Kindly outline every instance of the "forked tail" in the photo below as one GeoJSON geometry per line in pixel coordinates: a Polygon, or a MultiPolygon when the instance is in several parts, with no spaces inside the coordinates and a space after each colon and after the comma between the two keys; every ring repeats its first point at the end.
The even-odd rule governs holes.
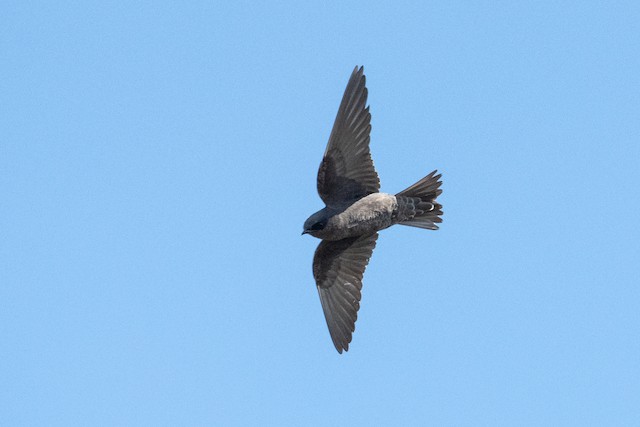
{"type": "Polygon", "coordinates": [[[441,204],[435,202],[436,198],[443,192],[439,188],[442,183],[439,179],[441,178],[441,174],[436,174],[438,170],[435,170],[411,186],[396,195],[398,206],[394,214],[396,223],[403,225],[416,227],[426,229],[437,230],[438,226],[435,224],[443,222],[440,217],[443,213],[441,204]]]}

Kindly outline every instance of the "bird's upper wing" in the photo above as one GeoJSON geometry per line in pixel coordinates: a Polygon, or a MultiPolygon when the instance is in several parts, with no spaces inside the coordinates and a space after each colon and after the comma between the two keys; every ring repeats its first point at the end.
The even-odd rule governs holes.
{"type": "Polygon", "coordinates": [[[366,267],[374,249],[378,235],[374,233],[373,235],[350,238],[337,241],[321,241],[314,255],[313,270],[322,306],[331,337],[335,347],[340,354],[344,350],[348,351],[349,343],[351,342],[361,298],[362,278],[366,267]]]}
{"type": "Polygon", "coordinates": [[[351,76],[342,99],[323,159],[319,169],[317,182],[319,195],[327,206],[337,207],[358,199],[372,193],[378,192],[380,187],[379,180],[372,161],[369,146],[371,129],[369,107],[365,108],[367,97],[366,81],[362,67],[356,67],[351,76]]]}

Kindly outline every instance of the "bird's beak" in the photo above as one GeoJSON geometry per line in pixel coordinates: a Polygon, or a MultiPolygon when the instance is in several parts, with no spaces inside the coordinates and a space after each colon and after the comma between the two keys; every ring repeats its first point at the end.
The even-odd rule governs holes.
{"type": "Polygon", "coordinates": [[[308,231],[306,230],[302,230],[304,231],[300,234],[303,235],[308,234],[308,231]]]}

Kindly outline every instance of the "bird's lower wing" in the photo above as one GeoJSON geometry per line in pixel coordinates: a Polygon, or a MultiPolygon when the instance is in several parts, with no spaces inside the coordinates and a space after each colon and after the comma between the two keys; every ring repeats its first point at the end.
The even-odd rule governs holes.
{"type": "Polygon", "coordinates": [[[362,278],[366,267],[374,249],[378,233],[372,235],[345,239],[338,241],[322,241],[315,252],[313,266],[313,272],[316,282],[323,310],[332,340],[338,352],[347,351],[354,331],[361,298],[362,278]]]}

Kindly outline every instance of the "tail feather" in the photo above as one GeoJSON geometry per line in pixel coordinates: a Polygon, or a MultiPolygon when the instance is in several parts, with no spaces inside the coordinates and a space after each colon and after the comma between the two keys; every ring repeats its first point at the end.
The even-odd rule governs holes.
{"type": "Polygon", "coordinates": [[[398,206],[394,215],[398,224],[426,229],[438,230],[436,223],[443,222],[440,217],[443,213],[441,204],[435,202],[436,198],[443,192],[440,188],[442,182],[438,180],[442,177],[435,170],[411,186],[396,195],[398,206]]]}

